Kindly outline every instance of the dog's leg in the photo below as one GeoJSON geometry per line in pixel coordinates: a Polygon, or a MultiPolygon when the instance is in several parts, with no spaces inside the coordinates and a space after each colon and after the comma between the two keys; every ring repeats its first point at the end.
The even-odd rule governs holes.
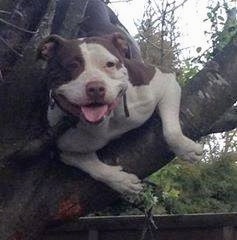
{"type": "Polygon", "coordinates": [[[95,153],[86,154],[78,153],[65,153],[65,152],[61,154],[61,159],[65,164],[73,166],[79,168],[84,171],[88,173],[93,178],[106,184],[115,190],[123,194],[134,194],[138,193],[142,190],[142,186],[141,182],[136,175],[128,173],[122,170],[122,166],[111,166],[104,163],[100,161],[95,153]]]}
{"type": "Polygon", "coordinates": [[[159,110],[162,122],[164,136],[167,142],[176,155],[186,160],[195,161],[200,160],[202,153],[202,146],[196,143],[190,139],[183,135],[180,124],[179,119],[180,104],[181,94],[181,89],[175,79],[172,79],[167,87],[163,97],[162,98],[157,107],[157,110],[159,110]]]}

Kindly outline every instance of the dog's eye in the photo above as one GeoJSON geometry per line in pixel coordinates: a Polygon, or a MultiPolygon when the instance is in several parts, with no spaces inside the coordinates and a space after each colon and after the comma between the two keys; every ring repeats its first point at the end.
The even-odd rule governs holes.
{"type": "Polygon", "coordinates": [[[106,63],[106,67],[110,68],[115,66],[116,64],[113,62],[110,61],[106,63]]]}

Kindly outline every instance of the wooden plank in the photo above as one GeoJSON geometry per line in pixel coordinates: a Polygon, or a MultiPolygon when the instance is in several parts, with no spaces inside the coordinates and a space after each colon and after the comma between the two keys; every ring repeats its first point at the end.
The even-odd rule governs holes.
{"type": "Polygon", "coordinates": [[[88,233],[88,240],[98,240],[99,239],[99,235],[98,231],[94,229],[90,229],[88,233]]]}
{"type": "MultiPolygon", "coordinates": [[[[203,214],[181,215],[173,215],[155,216],[154,218],[156,223],[160,229],[172,229],[195,228],[222,227],[229,226],[237,227],[237,213],[230,213],[226,214],[203,214]]],[[[93,229],[104,230],[118,230],[120,229],[125,230],[125,229],[129,230],[131,229],[142,230],[144,223],[144,216],[119,216],[115,217],[89,217],[81,218],[77,221],[70,222],[59,227],[60,228],[51,229],[51,231],[64,231],[69,232],[93,229]]]]}
{"type": "MultiPolygon", "coordinates": [[[[155,216],[155,220],[158,226],[158,230],[155,234],[155,239],[164,240],[184,240],[188,239],[197,240],[237,240],[237,213],[232,213],[230,214],[201,214],[189,215],[155,216]]],[[[60,240],[58,239],[67,240],[97,240],[101,239],[106,240],[122,240],[127,239],[132,240],[136,240],[140,238],[142,232],[142,228],[144,224],[144,216],[120,216],[118,217],[90,217],[82,218],[78,221],[75,221],[58,228],[48,231],[48,235],[45,235],[44,240],[60,240]]],[[[145,240],[150,240],[150,236],[148,235],[145,240]]]]}

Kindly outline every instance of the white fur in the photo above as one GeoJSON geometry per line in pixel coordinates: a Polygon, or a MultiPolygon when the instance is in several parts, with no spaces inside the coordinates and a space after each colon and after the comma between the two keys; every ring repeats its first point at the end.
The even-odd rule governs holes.
{"type": "MultiPolygon", "coordinates": [[[[167,142],[175,153],[185,159],[190,160],[196,160],[200,159],[202,152],[202,147],[183,135],[180,125],[179,118],[180,97],[181,93],[180,87],[177,83],[173,74],[166,74],[157,69],[155,74],[149,85],[137,86],[134,87],[128,80],[128,76],[127,71],[124,67],[119,70],[115,69],[107,69],[104,62],[111,61],[118,61],[118,59],[101,46],[96,44],[84,44],[81,48],[86,64],[85,71],[76,79],[67,84],[62,85],[58,90],[64,93],[70,100],[82,103],[86,102],[85,89],[86,82],[94,80],[104,81],[106,85],[106,98],[109,102],[115,99],[121,85],[126,85],[127,89],[127,102],[130,116],[127,118],[124,113],[124,107],[122,103],[100,124],[94,125],[79,121],[76,128],[69,129],[58,141],[58,146],[63,152],[62,157],[62,161],[69,165],[77,167],[83,170],[89,174],[94,178],[105,183],[114,189],[122,193],[138,193],[142,188],[140,181],[135,175],[122,171],[121,166],[110,166],[103,163],[99,160],[95,152],[103,147],[110,141],[120,136],[124,133],[140,126],[149,119],[155,110],[159,111],[162,120],[164,136],[167,142]]],[[[53,125],[65,114],[57,106],[54,110],[49,108],[48,115],[50,124],[53,125]]]]}

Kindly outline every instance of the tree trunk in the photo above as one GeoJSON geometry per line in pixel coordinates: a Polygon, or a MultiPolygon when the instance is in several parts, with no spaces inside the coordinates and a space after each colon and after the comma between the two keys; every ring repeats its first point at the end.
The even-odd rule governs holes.
{"type": "MultiPolygon", "coordinates": [[[[56,7],[56,1],[36,1],[18,0],[16,5],[19,12],[26,11],[21,17],[21,27],[34,31],[38,30],[37,34],[32,35],[4,27],[1,31],[1,36],[9,42],[12,48],[16,49],[20,52],[24,50],[23,58],[19,59],[16,55],[12,56],[12,50],[5,47],[0,52],[1,69],[3,74],[4,82],[0,86],[0,145],[1,159],[5,159],[0,166],[0,202],[1,206],[0,217],[0,240],[28,240],[39,239],[47,225],[57,223],[101,209],[110,204],[120,196],[101,183],[97,182],[79,170],[65,165],[59,161],[57,154],[53,154],[53,148],[47,149],[37,156],[15,157],[28,142],[39,138],[46,130],[47,125],[46,118],[46,113],[48,97],[43,76],[43,63],[35,61],[35,45],[49,32],[53,22],[55,29],[66,37],[75,37],[80,28],[79,21],[82,26],[88,17],[84,15],[88,0],[69,0],[64,13],[60,16],[64,19],[53,19],[54,13],[58,11],[56,7]],[[5,37],[7,31],[7,36],[14,35],[14,39],[5,37]],[[29,2],[38,2],[33,5],[29,2]]],[[[196,140],[212,131],[217,120],[236,102],[237,96],[237,40],[234,39],[213,61],[215,68],[209,67],[204,68],[183,90],[181,112],[182,127],[185,133],[190,137],[196,140]]],[[[155,115],[141,127],[126,134],[119,139],[112,142],[99,152],[101,159],[110,164],[121,164],[125,170],[135,173],[142,179],[171,161],[174,156],[169,150],[163,138],[160,119],[155,115]]],[[[14,6],[7,6],[14,10],[12,16],[16,11],[14,6]]],[[[14,18],[9,17],[9,21],[14,22],[14,18]]],[[[64,2],[60,0],[58,4],[64,2]]]]}

